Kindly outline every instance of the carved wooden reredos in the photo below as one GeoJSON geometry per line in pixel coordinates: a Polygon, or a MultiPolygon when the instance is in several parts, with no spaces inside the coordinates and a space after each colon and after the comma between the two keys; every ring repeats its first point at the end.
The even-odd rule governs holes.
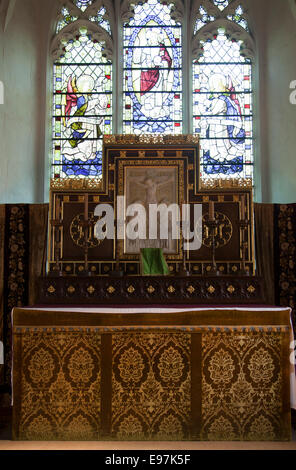
{"type": "MultiPolygon", "coordinates": [[[[107,275],[114,269],[116,258],[125,274],[136,275],[140,273],[138,247],[127,240],[99,240],[95,238],[93,228],[98,219],[94,215],[94,209],[100,203],[111,204],[116,211],[117,196],[124,196],[129,203],[141,202],[145,198],[138,182],[148,178],[157,178],[164,183],[158,191],[159,202],[183,204],[188,203],[193,208],[193,204],[202,204],[203,230],[202,245],[199,250],[183,251],[183,239],[162,245],[171,273],[177,273],[183,264],[192,274],[201,275],[207,273],[212,267],[211,233],[208,225],[210,212],[214,202],[215,230],[215,257],[217,264],[217,269],[220,274],[234,274],[241,271],[242,265],[249,274],[254,274],[254,253],[252,181],[225,179],[204,181],[200,179],[199,160],[199,139],[197,135],[158,136],[110,135],[104,137],[103,158],[103,179],[93,179],[73,178],[52,180],[50,192],[50,222],[48,252],[48,271],[53,272],[59,264],[59,270],[64,274],[78,274],[85,270],[85,250],[87,245],[87,261],[90,272],[95,275],[107,275]],[[87,233],[87,244],[85,235],[84,218],[88,218],[87,233]]],[[[193,210],[190,218],[193,226],[193,210]]]]}

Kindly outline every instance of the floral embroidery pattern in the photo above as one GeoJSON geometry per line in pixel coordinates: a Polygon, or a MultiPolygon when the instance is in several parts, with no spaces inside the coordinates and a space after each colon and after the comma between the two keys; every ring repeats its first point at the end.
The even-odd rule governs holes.
{"type": "Polygon", "coordinates": [[[283,335],[279,332],[266,333],[253,331],[246,339],[237,332],[222,333],[210,332],[202,335],[202,387],[203,393],[201,438],[207,440],[270,440],[287,438],[289,431],[290,424],[283,421],[283,398],[281,394],[282,380],[280,361],[281,360],[283,335]]]}
{"type": "Polygon", "coordinates": [[[221,349],[215,353],[211,359],[209,368],[211,379],[216,383],[224,382],[225,383],[229,383],[232,378],[234,369],[235,369],[233,360],[228,352],[221,349]]]}
{"type": "Polygon", "coordinates": [[[287,307],[290,306],[293,311],[293,320],[294,330],[296,333],[296,246],[296,204],[290,204],[286,205],[275,205],[275,253],[276,257],[275,274],[275,286],[276,300],[277,304],[287,307]]]}
{"type": "Polygon", "coordinates": [[[166,382],[179,381],[182,375],[182,372],[184,367],[183,360],[180,354],[177,350],[172,347],[163,352],[160,358],[158,365],[162,379],[166,382]]]}
{"type": "Polygon", "coordinates": [[[32,382],[36,384],[49,382],[52,378],[55,367],[54,360],[53,356],[51,352],[41,347],[40,349],[36,350],[32,356],[29,361],[28,368],[32,382]]]}
{"type": "Polygon", "coordinates": [[[118,367],[119,368],[121,377],[124,382],[138,382],[141,380],[142,374],[144,367],[143,359],[140,353],[135,349],[131,347],[123,353],[120,359],[118,367]]]}
{"type": "Polygon", "coordinates": [[[157,437],[159,439],[183,439],[188,437],[191,405],[190,394],[190,333],[131,333],[127,334],[119,333],[113,334],[112,352],[113,358],[112,433],[113,438],[118,439],[126,436],[149,439],[157,437]]]}
{"type": "Polygon", "coordinates": [[[272,378],[275,367],[273,363],[272,359],[270,355],[267,351],[261,348],[253,354],[248,365],[250,371],[250,375],[253,380],[257,383],[262,382],[269,382],[272,378]]]}
{"type": "Polygon", "coordinates": [[[5,262],[4,266],[5,272],[5,282],[4,287],[5,291],[4,302],[4,318],[5,364],[5,383],[10,386],[11,376],[11,346],[10,342],[11,334],[11,312],[13,307],[18,306],[25,306],[28,302],[28,253],[29,247],[28,224],[28,217],[29,205],[6,205],[6,229],[5,262]]]}

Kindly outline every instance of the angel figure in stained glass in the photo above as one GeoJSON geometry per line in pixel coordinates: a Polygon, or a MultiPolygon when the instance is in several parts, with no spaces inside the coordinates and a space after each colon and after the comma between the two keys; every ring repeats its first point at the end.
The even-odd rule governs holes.
{"type": "Polygon", "coordinates": [[[90,75],[84,74],[79,77],[70,76],[68,80],[64,106],[65,106],[64,120],[65,134],[68,138],[64,148],[64,155],[86,161],[96,153],[96,144],[95,140],[100,136],[102,132],[100,126],[104,118],[103,117],[90,117],[102,114],[107,107],[107,99],[104,94],[100,95],[92,94],[98,89],[100,89],[101,83],[95,83],[95,80],[90,75]]]}
{"type": "Polygon", "coordinates": [[[235,91],[231,77],[228,77],[222,74],[212,74],[209,78],[209,98],[204,102],[206,114],[212,116],[209,120],[204,123],[207,127],[207,138],[211,140],[208,141],[208,149],[205,148],[205,155],[218,162],[226,162],[233,161],[235,158],[243,155],[246,134],[243,125],[241,107],[235,91]]]}

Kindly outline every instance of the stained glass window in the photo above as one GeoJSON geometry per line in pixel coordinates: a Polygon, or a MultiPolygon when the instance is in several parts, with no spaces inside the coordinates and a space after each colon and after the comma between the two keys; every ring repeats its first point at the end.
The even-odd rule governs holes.
{"type": "Polygon", "coordinates": [[[231,0],[212,0],[215,5],[222,11],[229,5],[230,1],[231,0]]]}
{"type": "Polygon", "coordinates": [[[58,21],[56,29],[56,33],[57,33],[66,26],[71,23],[77,20],[78,18],[78,17],[71,15],[69,11],[66,7],[61,8],[61,12],[62,18],[58,21]]]}
{"type": "Polygon", "coordinates": [[[235,11],[236,12],[232,15],[227,15],[227,18],[232,21],[233,21],[241,26],[247,31],[249,31],[248,24],[248,22],[243,18],[244,12],[244,11],[241,5],[239,5],[235,11]]]}
{"type": "Polygon", "coordinates": [[[89,6],[93,3],[93,0],[73,0],[73,3],[84,12],[88,7],[89,6]]]}
{"type": "Polygon", "coordinates": [[[102,140],[103,134],[112,134],[112,64],[104,56],[104,48],[103,44],[92,39],[88,34],[86,28],[81,28],[80,33],[76,38],[67,42],[64,48],[64,53],[54,65],[54,92],[53,115],[53,155],[52,178],[81,176],[99,177],[102,172],[102,140]]]}
{"type": "Polygon", "coordinates": [[[203,177],[224,177],[231,176],[247,178],[253,176],[252,107],[252,66],[251,61],[241,56],[240,51],[241,41],[236,42],[228,39],[223,29],[218,29],[218,35],[203,43],[203,54],[201,58],[193,62],[193,131],[201,136],[201,172],[203,177]]]}
{"type": "Polygon", "coordinates": [[[157,0],[149,0],[145,3],[133,6],[135,14],[128,24],[124,24],[124,89],[123,132],[130,134],[143,134],[159,133],[178,134],[182,133],[182,80],[181,69],[182,63],[181,24],[171,19],[171,4],[162,4],[157,0]]]}
{"type": "Polygon", "coordinates": [[[207,10],[202,6],[200,6],[199,11],[199,17],[196,21],[194,30],[194,34],[198,31],[204,26],[209,23],[215,20],[215,17],[208,14],[207,10]]]}
{"type": "Polygon", "coordinates": [[[104,6],[99,9],[96,16],[89,17],[89,20],[94,22],[103,28],[111,35],[111,30],[109,21],[106,16],[106,10],[104,6]]]}

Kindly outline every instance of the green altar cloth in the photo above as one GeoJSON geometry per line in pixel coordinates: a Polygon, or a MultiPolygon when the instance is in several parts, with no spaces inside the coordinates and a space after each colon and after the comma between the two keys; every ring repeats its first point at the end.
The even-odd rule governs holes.
{"type": "Polygon", "coordinates": [[[142,275],[161,275],[161,274],[165,275],[169,274],[169,270],[163,254],[162,249],[158,248],[141,248],[141,257],[142,275]]]}

